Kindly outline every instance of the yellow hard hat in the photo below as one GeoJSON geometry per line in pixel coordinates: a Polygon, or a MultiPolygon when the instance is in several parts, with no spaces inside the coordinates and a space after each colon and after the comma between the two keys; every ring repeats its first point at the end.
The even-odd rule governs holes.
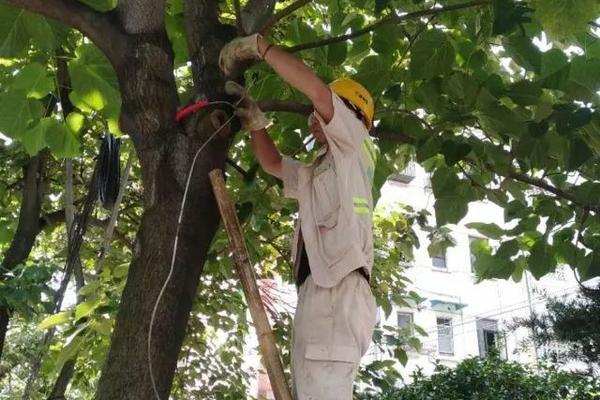
{"type": "Polygon", "coordinates": [[[349,78],[340,78],[330,83],[330,87],[333,92],[351,103],[359,109],[363,115],[368,129],[372,126],[374,114],[374,103],[372,98],[368,91],[359,83],[349,78]]]}

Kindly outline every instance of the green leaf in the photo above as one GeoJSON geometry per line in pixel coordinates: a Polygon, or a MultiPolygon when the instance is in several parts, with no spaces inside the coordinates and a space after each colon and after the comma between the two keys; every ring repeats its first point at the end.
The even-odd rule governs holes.
{"type": "Polygon", "coordinates": [[[524,5],[523,3],[510,0],[494,0],[493,3],[494,16],[493,29],[492,31],[494,35],[498,35],[507,33],[511,31],[521,24],[531,21],[529,15],[531,9],[524,5]]]}
{"type": "Polygon", "coordinates": [[[47,317],[39,324],[37,328],[41,330],[47,329],[58,325],[63,324],[69,321],[70,313],[68,312],[59,312],[59,313],[51,315],[47,317]]]}
{"type": "Polygon", "coordinates": [[[66,121],[67,126],[71,132],[71,133],[75,135],[78,134],[82,127],[85,120],[85,117],[81,114],[77,112],[72,112],[67,116],[66,121]]]}
{"type": "Polygon", "coordinates": [[[397,360],[405,367],[408,361],[408,356],[405,350],[404,350],[400,348],[396,348],[395,350],[394,348],[394,354],[397,360]]]}
{"type": "Polygon", "coordinates": [[[542,94],[542,90],[540,86],[534,83],[525,80],[521,80],[513,84],[508,90],[507,94],[515,103],[519,105],[524,106],[534,105],[538,103],[542,94]]]}
{"type": "Polygon", "coordinates": [[[410,63],[410,72],[413,79],[428,79],[438,75],[441,75],[451,70],[454,63],[455,55],[455,51],[450,41],[445,33],[437,30],[429,30],[420,35],[413,47],[410,63]]]}
{"type": "Polygon", "coordinates": [[[21,54],[28,47],[29,39],[26,30],[23,24],[23,15],[27,12],[0,4],[0,57],[9,58],[21,54]]]}
{"type": "Polygon", "coordinates": [[[530,255],[528,259],[528,268],[532,274],[536,279],[540,279],[544,275],[554,270],[556,266],[556,261],[551,246],[547,244],[544,238],[543,238],[536,241],[534,245],[531,249],[530,255]]]}
{"type": "Polygon", "coordinates": [[[75,309],[75,320],[78,320],[91,314],[97,307],[100,303],[98,299],[97,298],[93,299],[87,300],[77,305],[75,309]]]}
{"type": "Polygon", "coordinates": [[[458,224],[466,214],[468,210],[468,202],[466,198],[458,194],[454,195],[449,195],[436,199],[434,206],[436,214],[436,222],[438,226],[449,224],[458,224]]]}
{"type": "Polygon", "coordinates": [[[493,256],[486,254],[476,256],[475,267],[475,271],[478,278],[483,279],[491,279],[495,278],[502,279],[508,279],[513,273],[515,269],[515,265],[512,261],[493,256]]]}
{"type": "Polygon", "coordinates": [[[342,64],[346,59],[348,52],[348,48],[346,43],[338,43],[327,46],[327,64],[331,66],[337,66],[342,64]]]}
{"type": "Polygon", "coordinates": [[[106,116],[113,117],[118,116],[121,102],[120,95],[116,78],[114,71],[106,58],[94,45],[89,44],[85,44],[76,49],[77,57],[69,62],[68,66],[71,77],[73,91],[70,94],[70,98],[74,105],[83,110],[90,110],[102,111],[106,116]]]}
{"type": "Polygon", "coordinates": [[[46,141],[54,155],[59,158],[71,158],[80,154],[80,143],[76,136],[69,130],[65,124],[55,120],[51,120],[46,129],[46,141]]]}
{"type": "Polygon", "coordinates": [[[9,136],[15,138],[24,132],[31,121],[41,116],[44,111],[40,102],[36,100],[27,98],[27,93],[20,91],[9,91],[0,94],[0,131],[9,136]]]}
{"type": "Polygon", "coordinates": [[[569,78],[570,72],[570,65],[567,56],[561,51],[556,48],[542,54],[542,78],[538,81],[542,87],[552,89],[563,90],[569,78]]]}
{"type": "Polygon", "coordinates": [[[597,17],[599,10],[599,3],[595,0],[533,0],[533,6],[535,10],[535,15],[537,19],[542,25],[545,31],[554,39],[560,39],[569,38],[575,34],[581,32],[585,32],[588,28],[588,21],[597,17]]]}
{"type": "Polygon", "coordinates": [[[456,172],[449,168],[442,167],[437,169],[431,178],[432,188],[435,197],[438,198],[446,195],[450,195],[455,193],[456,189],[460,182],[456,172]]]}
{"type": "Polygon", "coordinates": [[[99,280],[95,280],[87,284],[79,290],[79,294],[83,296],[88,296],[97,292],[97,291],[101,286],[101,284],[99,280]]]}
{"type": "Polygon", "coordinates": [[[103,319],[99,321],[94,321],[91,326],[92,329],[97,332],[101,335],[109,338],[112,332],[112,325],[111,320],[107,319],[103,319]]]}
{"type": "Polygon", "coordinates": [[[466,225],[469,229],[476,230],[483,235],[488,238],[497,240],[501,239],[504,234],[505,234],[504,230],[494,223],[470,223],[466,225]]]}
{"type": "Polygon", "coordinates": [[[36,155],[40,150],[46,147],[46,131],[48,123],[48,118],[43,118],[38,121],[33,127],[18,135],[17,138],[18,138],[29,155],[32,156],[36,155]]]}
{"type": "Polygon", "coordinates": [[[532,71],[537,73],[541,73],[542,58],[542,54],[538,47],[534,45],[529,37],[520,35],[513,35],[504,39],[503,42],[505,48],[507,52],[513,59],[519,65],[527,70],[532,71]]]}
{"type": "Polygon", "coordinates": [[[569,76],[570,80],[588,89],[593,92],[597,92],[600,88],[600,59],[588,59],[584,56],[576,56],[571,62],[570,74],[569,76]]]}
{"type": "Polygon", "coordinates": [[[53,80],[49,75],[45,67],[38,63],[34,62],[27,65],[17,73],[11,85],[11,90],[20,91],[27,93],[27,97],[31,97],[37,99],[41,99],[45,97],[54,90],[54,84],[53,80]]]}
{"type": "Polygon", "coordinates": [[[33,40],[34,44],[38,46],[41,50],[52,51],[56,46],[56,38],[53,30],[47,19],[37,14],[27,12],[23,14],[23,25],[27,33],[33,40]]]}
{"type": "Polygon", "coordinates": [[[442,152],[444,155],[447,166],[453,166],[458,162],[466,158],[471,152],[472,148],[468,143],[453,141],[455,140],[447,140],[442,143],[442,152]]]}

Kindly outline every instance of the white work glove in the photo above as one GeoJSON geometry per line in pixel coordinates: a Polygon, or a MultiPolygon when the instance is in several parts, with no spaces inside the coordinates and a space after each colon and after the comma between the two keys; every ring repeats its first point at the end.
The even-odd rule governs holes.
{"type": "Polygon", "coordinates": [[[243,127],[249,131],[255,131],[263,129],[270,125],[270,121],[266,117],[252,98],[247,93],[244,87],[233,81],[227,81],[225,85],[225,90],[228,95],[237,97],[242,99],[236,109],[235,113],[240,119],[243,127]]]}
{"type": "Polygon", "coordinates": [[[252,61],[257,61],[263,59],[258,49],[258,42],[259,34],[254,34],[249,36],[234,39],[223,47],[219,56],[219,66],[226,76],[229,76],[236,68],[236,66],[252,61]]]}

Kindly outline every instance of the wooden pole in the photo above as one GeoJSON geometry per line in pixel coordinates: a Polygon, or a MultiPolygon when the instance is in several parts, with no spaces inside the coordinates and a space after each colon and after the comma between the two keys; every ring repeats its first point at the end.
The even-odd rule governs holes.
{"type": "Polygon", "coordinates": [[[249,259],[248,251],[244,240],[233,204],[227,191],[221,169],[214,169],[209,175],[217,202],[228,236],[236,270],[242,284],[243,289],[257,333],[260,349],[276,400],[292,400],[290,392],[283,369],[280,357],[268,319],[263,306],[254,271],[249,259]]]}

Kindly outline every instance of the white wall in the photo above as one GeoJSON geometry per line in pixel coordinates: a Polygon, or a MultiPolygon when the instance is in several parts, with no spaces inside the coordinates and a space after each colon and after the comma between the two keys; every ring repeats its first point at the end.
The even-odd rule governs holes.
{"type": "MultiPolygon", "coordinates": [[[[417,310],[397,310],[381,323],[395,326],[397,319],[396,311],[412,312],[415,323],[429,333],[428,337],[421,338],[425,348],[420,352],[410,352],[407,367],[399,367],[404,377],[408,377],[418,366],[426,372],[432,372],[436,359],[449,366],[456,365],[460,360],[480,354],[476,321],[482,318],[496,320],[501,330],[516,317],[525,317],[529,315],[529,304],[525,278],[520,282],[493,279],[477,283],[471,269],[469,237],[482,237],[478,232],[468,229],[465,225],[471,222],[495,223],[504,227],[503,210],[489,201],[470,204],[467,216],[460,224],[450,228],[457,245],[448,249],[446,256],[446,271],[433,267],[427,249],[428,242],[426,232],[417,232],[421,245],[415,252],[415,261],[405,272],[412,282],[410,288],[426,299],[417,310]],[[453,323],[454,355],[439,354],[437,347],[437,317],[450,317],[453,323]],[[459,310],[440,310],[443,306],[432,307],[432,300],[466,305],[459,310]]],[[[434,201],[427,174],[416,165],[416,178],[407,184],[389,180],[383,188],[378,207],[393,208],[397,204],[407,204],[416,209],[427,208],[433,216],[434,201]]],[[[531,304],[534,309],[542,310],[546,301],[542,293],[553,295],[570,295],[577,291],[577,284],[572,273],[567,269],[536,281],[529,275],[531,304]]],[[[535,360],[534,348],[521,349],[523,340],[529,336],[529,330],[521,329],[516,332],[506,334],[504,348],[509,359],[527,363],[535,360]]],[[[374,357],[383,357],[375,352],[374,357]]]]}

